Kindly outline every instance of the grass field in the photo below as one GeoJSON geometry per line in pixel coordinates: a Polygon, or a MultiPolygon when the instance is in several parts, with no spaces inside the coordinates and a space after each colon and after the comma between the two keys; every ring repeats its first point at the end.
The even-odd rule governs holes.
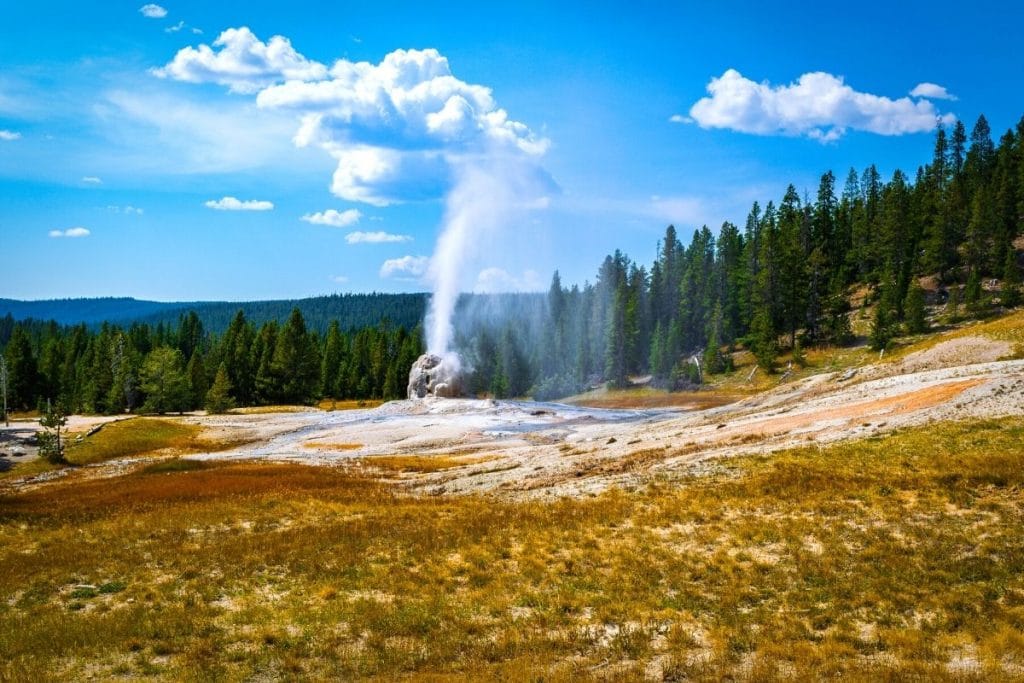
{"type": "Polygon", "coordinates": [[[249,463],[215,464],[166,459],[119,479],[55,483],[0,500],[0,680],[41,680],[123,676],[179,680],[407,678],[426,680],[448,677],[551,680],[626,679],[816,679],[841,675],[862,680],[919,678],[957,680],[1024,677],[1024,424],[1019,420],[934,425],[864,442],[725,461],[715,474],[582,498],[544,502],[475,497],[410,497],[345,469],[249,463]]]}

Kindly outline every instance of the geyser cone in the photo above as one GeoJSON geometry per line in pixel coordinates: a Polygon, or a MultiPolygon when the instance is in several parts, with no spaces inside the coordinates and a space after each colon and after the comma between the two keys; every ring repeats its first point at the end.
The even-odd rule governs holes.
{"type": "Polygon", "coordinates": [[[439,397],[452,398],[460,396],[462,392],[459,373],[460,365],[458,357],[454,354],[439,355],[428,353],[419,357],[413,365],[410,371],[408,390],[408,399],[420,399],[428,397],[439,397]]]}

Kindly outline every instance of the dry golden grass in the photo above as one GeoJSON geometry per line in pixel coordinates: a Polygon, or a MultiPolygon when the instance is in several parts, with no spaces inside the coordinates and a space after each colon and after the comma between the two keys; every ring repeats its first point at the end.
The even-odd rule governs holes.
{"type": "Polygon", "coordinates": [[[313,406],[293,405],[268,405],[264,406],[250,406],[234,408],[227,412],[231,414],[252,415],[283,413],[291,413],[306,412],[317,409],[313,406]]]}
{"type": "Polygon", "coordinates": [[[374,399],[344,400],[336,399],[324,399],[318,402],[316,407],[323,411],[345,410],[366,409],[375,408],[383,404],[384,400],[374,399]]]}
{"type": "Polygon", "coordinates": [[[706,390],[700,391],[670,392],[649,387],[638,387],[629,389],[617,390],[599,389],[562,400],[566,403],[589,407],[609,409],[639,409],[676,408],[688,410],[703,410],[735,402],[745,395],[737,392],[706,390]]]}
{"type": "Polygon", "coordinates": [[[983,321],[971,321],[959,325],[955,328],[911,339],[886,354],[886,358],[890,361],[898,360],[912,353],[929,349],[949,340],[966,337],[978,337],[1011,343],[1013,350],[1010,355],[1015,358],[1024,358],[1024,308],[983,321]]]}
{"type": "Polygon", "coordinates": [[[375,456],[363,458],[360,463],[381,470],[395,472],[408,472],[427,473],[484,463],[496,459],[491,456],[454,457],[447,455],[411,455],[409,456],[375,456]]]}
{"type": "Polygon", "coordinates": [[[344,469],[264,464],[168,464],[114,480],[60,482],[0,500],[0,680],[39,680],[125,677],[188,680],[408,678],[414,679],[569,680],[664,678],[671,680],[771,679],[947,680],[1020,678],[1024,665],[1024,422],[1010,420],[932,425],[865,442],[723,461],[716,473],[576,499],[520,501],[487,497],[412,497],[344,469]]]}
{"type": "Polygon", "coordinates": [[[311,441],[303,444],[305,448],[332,451],[342,451],[357,450],[363,447],[363,444],[357,443],[345,443],[323,442],[311,441]]]}

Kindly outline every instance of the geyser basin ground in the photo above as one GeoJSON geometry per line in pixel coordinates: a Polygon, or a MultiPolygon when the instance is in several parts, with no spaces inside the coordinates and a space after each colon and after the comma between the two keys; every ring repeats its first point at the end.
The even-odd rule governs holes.
{"type": "MultiPolygon", "coordinates": [[[[606,410],[551,403],[457,399],[433,399],[393,402],[371,410],[260,415],[236,415],[188,418],[224,439],[249,439],[253,444],[230,451],[192,456],[202,458],[252,458],[377,468],[384,476],[429,492],[495,491],[515,495],[572,495],[643,481],[653,476],[682,476],[717,468],[716,459],[744,453],[763,453],[793,446],[864,438],[935,420],[1024,414],[1024,360],[961,364],[965,358],[950,358],[951,367],[918,372],[920,358],[914,353],[898,363],[862,368],[854,375],[837,372],[814,375],[725,406],[685,412],[669,410],[606,410]],[[411,466],[396,466],[388,457],[418,458],[411,466]]],[[[953,340],[924,352],[939,365],[953,340]]]]}
{"type": "MultiPolygon", "coordinates": [[[[358,464],[372,466],[380,456],[463,457],[466,466],[475,465],[477,472],[450,490],[493,488],[524,477],[513,471],[529,460],[534,468],[560,470],[558,463],[567,451],[618,442],[615,435],[632,434],[678,416],[678,412],[663,410],[607,410],[538,402],[429,398],[425,399],[394,401],[374,409],[324,413],[319,411],[273,415],[232,415],[198,419],[203,426],[235,434],[243,430],[257,443],[234,451],[190,456],[205,459],[240,458],[263,458],[331,464],[358,464]]],[[[470,474],[452,466],[444,479],[451,481],[451,474],[470,474]]]]}

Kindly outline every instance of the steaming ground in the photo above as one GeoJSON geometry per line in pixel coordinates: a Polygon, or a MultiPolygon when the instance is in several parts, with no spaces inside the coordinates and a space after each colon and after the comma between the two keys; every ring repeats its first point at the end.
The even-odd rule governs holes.
{"type": "MultiPolygon", "coordinates": [[[[456,399],[433,399],[392,402],[371,410],[183,417],[208,429],[212,438],[249,443],[234,450],[186,456],[201,459],[255,459],[360,468],[411,489],[430,494],[474,492],[523,497],[587,494],[615,485],[634,485],[647,480],[693,476],[721,466],[729,456],[746,453],[765,453],[797,445],[861,439],[936,420],[1024,415],[1024,360],[1004,360],[1006,348],[998,342],[969,337],[951,340],[895,363],[812,376],[728,405],[704,410],[607,410],[550,403],[456,399]]],[[[75,476],[111,476],[135,465],[130,460],[84,468],[75,476]]],[[[21,488],[36,483],[30,479],[15,484],[21,488]]]]}

